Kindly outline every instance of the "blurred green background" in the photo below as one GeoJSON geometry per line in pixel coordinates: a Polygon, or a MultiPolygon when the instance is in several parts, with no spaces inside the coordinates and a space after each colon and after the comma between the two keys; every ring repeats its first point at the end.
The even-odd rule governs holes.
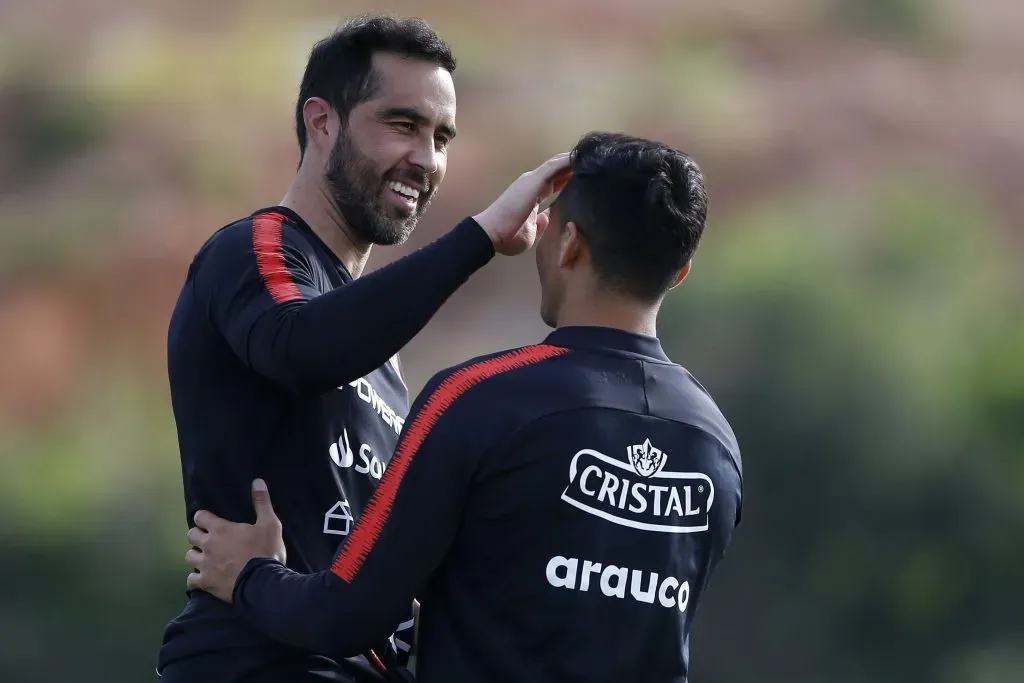
{"type": "MultiPolygon", "coordinates": [[[[643,0],[349,2],[6,0],[0,7],[0,528],[0,681],[150,681],[163,626],[183,604],[185,538],[179,466],[164,365],[167,318],[193,251],[218,226],[281,199],[296,164],[291,112],[308,49],[344,17],[369,9],[424,16],[451,42],[458,56],[459,140],[452,146],[447,181],[410,244],[373,253],[374,268],[422,245],[486,202],[516,175],[591,129],[619,130],[662,139],[692,153],[705,168],[712,197],[709,225],[690,278],[667,302],[660,327],[669,354],[704,381],[732,421],[745,455],[745,521],[698,615],[692,655],[694,683],[1011,683],[1024,680],[1024,307],[1020,262],[1024,241],[1024,4],[1014,0],[643,0]]],[[[536,341],[543,335],[532,256],[495,261],[460,291],[403,354],[414,392],[435,370],[479,353],[536,341]]]]}

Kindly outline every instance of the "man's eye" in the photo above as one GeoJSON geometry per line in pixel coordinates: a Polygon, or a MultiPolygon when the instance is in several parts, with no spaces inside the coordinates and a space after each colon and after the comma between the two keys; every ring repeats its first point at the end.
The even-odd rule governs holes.
{"type": "Polygon", "coordinates": [[[392,124],[395,128],[407,132],[412,132],[415,130],[415,126],[412,122],[404,121],[397,121],[392,124]]]}
{"type": "Polygon", "coordinates": [[[443,150],[447,148],[450,143],[450,139],[441,137],[439,138],[435,138],[435,144],[439,150],[443,150]]]}

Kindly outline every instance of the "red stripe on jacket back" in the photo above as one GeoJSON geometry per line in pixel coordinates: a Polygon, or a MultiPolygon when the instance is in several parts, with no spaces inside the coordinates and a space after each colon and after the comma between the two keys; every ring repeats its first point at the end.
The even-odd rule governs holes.
{"type": "Polygon", "coordinates": [[[256,257],[258,270],[270,295],[275,303],[281,304],[304,299],[286,264],[283,249],[282,234],[284,217],[280,214],[268,213],[254,217],[252,230],[253,248],[256,257]]]}
{"type": "Polygon", "coordinates": [[[361,518],[332,566],[333,573],[351,583],[379,537],[386,523],[403,477],[415,455],[439,419],[458,397],[484,380],[514,369],[532,365],[547,359],[567,353],[569,349],[547,345],[534,345],[515,350],[465,367],[451,374],[429,395],[421,410],[405,428],[396,451],[385,472],[384,477],[372,496],[361,518]]]}

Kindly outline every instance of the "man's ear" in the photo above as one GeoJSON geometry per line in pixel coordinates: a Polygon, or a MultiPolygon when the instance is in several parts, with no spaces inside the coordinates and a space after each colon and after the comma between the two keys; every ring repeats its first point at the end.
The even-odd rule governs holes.
{"type": "Polygon", "coordinates": [[[321,147],[331,147],[331,122],[333,110],[329,103],[320,97],[310,97],[303,105],[303,116],[307,132],[307,141],[321,147]]]}
{"type": "Polygon", "coordinates": [[[670,289],[673,289],[683,282],[689,273],[691,268],[692,261],[686,263],[680,271],[670,289]]]}
{"type": "Polygon", "coordinates": [[[584,243],[582,234],[578,229],[574,222],[568,221],[559,237],[560,241],[559,267],[568,268],[573,266],[583,252],[584,248],[584,243]]]}

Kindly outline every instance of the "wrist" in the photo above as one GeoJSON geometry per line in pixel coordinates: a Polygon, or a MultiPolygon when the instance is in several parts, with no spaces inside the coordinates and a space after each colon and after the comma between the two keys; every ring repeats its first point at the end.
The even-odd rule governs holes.
{"type": "Polygon", "coordinates": [[[488,226],[489,222],[486,215],[486,212],[481,212],[470,217],[486,235],[493,245],[497,246],[498,239],[493,229],[488,226]]]}
{"type": "Polygon", "coordinates": [[[253,574],[263,566],[270,564],[282,564],[278,560],[264,557],[251,558],[245,565],[237,577],[236,577],[231,596],[233,604],[238,605],[246,582],[253,574]]]}

